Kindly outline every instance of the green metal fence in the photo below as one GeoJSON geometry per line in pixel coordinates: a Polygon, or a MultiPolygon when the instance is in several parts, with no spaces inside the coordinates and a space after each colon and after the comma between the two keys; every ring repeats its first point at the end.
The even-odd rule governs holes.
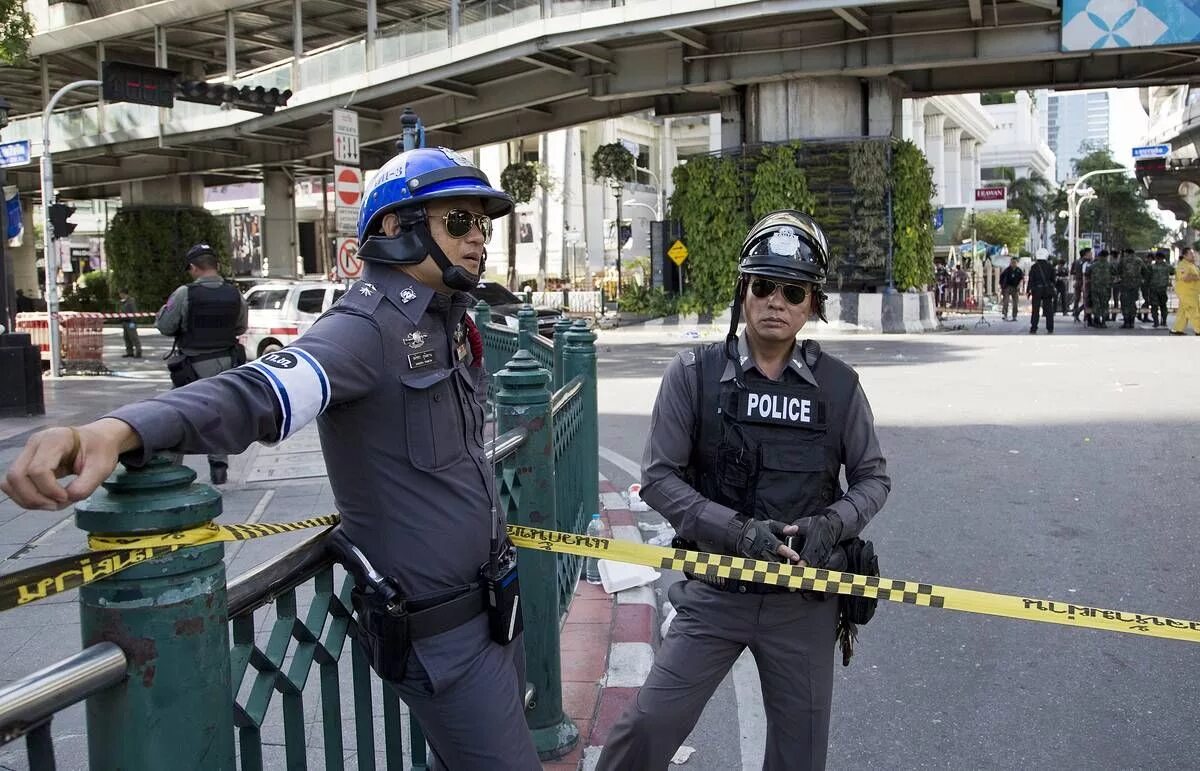
{"type": "MultiPolygon", "coordinates": [[[[227,584],[221,542],[186,549],[138,565],[80,590],[83,653],[0,689],[0,745],[26,735],[30,768],[37,771],[56,767],[49,725],[56,712],[86,699],[89,764],[94,769],[158,770],[184,758],[197,767],[220,769],[305,768],[422,769],[427,766],[426,742],[392,687],[373,675],[361,647],[350,601],[351,580],[328,559],[320,533],[227,584]],[[381,723],[383,747],[376,747],[376,724],[381,723]]],[[[494,410],[500,433],[487,447],[495,467],[499,500],[510,522],[581,531],[598,504],[598,436],[594,336],[582,322],[560,325],[554,345],[533,335],[488,324],[484,318],[485,360],[496,381],[494,410]]],[[[579,734],[562,709],[559,626],[579,575],[579,562],[528,550],[520,558],[528,679],[527,720],[542,758],[560,757],[574,746],[579,734]]],[[[89,532],[126,537],[187,529],[215,519],[221,512],[220,493],[195,482],[195,472],[158,458],[142,470],[123,470],[105,482],[104,489],[76,508],[77,526],[89,532]]]]}

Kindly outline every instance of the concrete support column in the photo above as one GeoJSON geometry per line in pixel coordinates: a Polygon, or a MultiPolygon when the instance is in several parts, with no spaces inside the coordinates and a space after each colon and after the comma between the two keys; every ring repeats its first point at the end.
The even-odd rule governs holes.
{"type": "Polygon", "coordinates": [[[924,152],[926,131],[925,113],[926,99],[911,99],[912,111],[912,140],[917,147],[924,152]]]}
{"type": "Polygon", "coordinates": [[[978,175],[979,171],[977,150],[978,140],[968,137],[960,140],[961,186],[963,205],[970,206],[974,203],[974,190],[978,185],[978,175]]]}
{"type": "Polygon", "coordinates": [[[303,86],[301,74],[301,62],[303,58],[304,50],[303,15],[302,0],[293,0],[293,39],[292,43],[293,57],[291,68],[291,91],[299,91],[303,86]]]}
{"type": "Polygon", "coordinates": [[[273,277],[296,277],[298,273],[298,234],[295,211],[294,184],[290,176],[282,170],[268,170],[264,175],[263,196],[264,206],[263,229],[263,273],[273,277]]]}
{"type": "Polygon", "coordinates": [[[927,115],[925,120],[926,131],[925,152],[932,171],[932,180],[934,187],[933,203],[935,207],[944,205],[946,199],[945,194],[945,172],[943,132],[945,121],[945,115],[941,114],[927,115]]]}
{"type": "Polygon", "coordinates": [[[720,96],[720,133],[719,137],[720,145],[716,149],[737,147],[744,143],[744,135],[743,98],[741,92],[720,96]]]}
{"type": "Polygon", "coordinates": [[[204,203],[203,178],[199,175],[180,175],[176,176],[121,183],[121,198],[123,205],[177,205],[203,207],[204,203]]]}
{"type": "Polygon", "coordinates": [[[945,194],[943,198],[944,205],[953,206],[962,206],[962,183],[960,147],[962,131],[961,127],[951,127],[943,129],[944,147],[944,158],[945,170],[944,174],[945,194]]]}
{"type": "Polygon", "coordinates": [[[870,78],[867,83],[868,136],[885,136],[900,137],[903,133],[903,95],[905,87],[902,81],[889,77],[870,78]]]}

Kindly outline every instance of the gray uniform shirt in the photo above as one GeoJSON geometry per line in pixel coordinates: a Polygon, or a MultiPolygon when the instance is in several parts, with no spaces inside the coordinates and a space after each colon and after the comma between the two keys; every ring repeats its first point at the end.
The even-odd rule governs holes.
{"type": "MultiPolygon", "coordinates": [[[[132,425],[145,447],[131,460],[143,463],[156,449],[187,453],[240,452],[254,441],[277,442],[316,418],[332,490],[346,533],[381,573],[393,577],[409,599],[437,596],[477,580],[480,567],[488,558],[493,522],[494,476],[484,452],[484,403],[487,387],[486,370],[474,364],[459,323],[473,302],[468,294],[441,295],[394,269],[368,264],[363,277],[293,345],[248,364],[109,414],[132,425]]],[[[457,629],[413,643],[435,685],[459,671],[488,643],[485,615],[457,629]]]]}
{"type": "MultiPolygon", "coordinates": [[[[694,351],[685,351],[675,356],[664,374],[653,412],[642,464],[642,498],[669,520],[682,538],[711,543],[725,543],[731,519],[739,513],[704,497],[684,480],[684,472],[690,462],[696,413],[696,367],[694,351]]],[[[861,532],[886,501],[891,485],[875,431],[873,415],[860,384],[851,399],[842,436],[841,454],[847,482],[846,493],[831,505],[843,521],[843,537],[848,538],[861,532]]],[[[797,376],[815,386],[819,384],[803,357],[801,346],[797,344],[784,376],[797,376]]],[[[757,370],[743,333],[738,342],[742,368],[757,370]]],[[[732,380],[735,374],[733,362],[728,362],[720,382],[732,380]]]]}
{"type": "MultiPolygon", "coordinates": [[[[174,290],[156,316],[155,326],[165,336],[176,337],[187,330],[188,304],[188,288],[191,284],[184,284],[174,290]]],[[[242,299],[234,335],[240,335],[246,332],[248,324],[248,310],[244,299],[242,299]]],[[[225,281],[219,276],[206,276],[197,279],[193,282],[201,286],[220,287],[225,281]]],[[[200,352],[181,348],[183,354],[195,354],[200,352]]]]}

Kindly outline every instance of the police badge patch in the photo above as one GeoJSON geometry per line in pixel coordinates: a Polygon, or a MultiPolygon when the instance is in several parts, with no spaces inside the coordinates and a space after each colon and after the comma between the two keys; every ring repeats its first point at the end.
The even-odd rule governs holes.
{"type": "Polygon", "coordinates": [[[786,257],[794,257],[800,249],[800,239],[793,229],[789,227],[784,227],[769,238],[768,247],[771,253],[786,257]]]}
{"type": "Polygon", "coordinates": [[[403,338],[403,342],[409,347],[414,349],[421,348],[426,342],[428,335],[418,330],[417,330],[410,333],[403,338]]]}
{"type": "Polygon", "coordinates": [[[402,290],[399,294],[400,299],[403,304],[406,304],[416,299],[417,295],[413,287],[409,286],[402,290]]]}

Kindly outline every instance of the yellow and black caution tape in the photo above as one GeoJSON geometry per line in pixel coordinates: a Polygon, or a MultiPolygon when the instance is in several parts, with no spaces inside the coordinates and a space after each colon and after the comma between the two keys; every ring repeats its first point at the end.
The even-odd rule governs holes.
{"type": "Polygon", "coordinates": [[[1200,622],[1098,608],[1079,604],[953,588],[931,584],[869,576],[673,548],[510,525],[508,529],[511,540],[519,547],[608,559],[662,569],[671,569],[714,578],[734,579],[807,590],[868,597],[916,605],[1200,643],[1200,622]]]}
{"type": "MultiPolygon", "coordinates": [[[[1200,643],[1200,622],[1049,600],[946,587],[933,584],[869,576],[631,542],[514,525],[508,525],[508,534],[517,547],[606,559],[707,576],[776,585],[805,590],[868,597],[908,604],[1200,643]]],[[[171,533],[124,537],[92,536],[88,541],[94,552],[58,560],[0,578],[0,611],[20,606],[96,581],[178,549],[222,541],[239,541],[339,523],[337,514],[294,522],[250,525],[207,525],[171,533]]]]}
{"type": "Polygon", "coordinates": [[[113,575],[126,569],[183,548],[225,541],[240,541],[316,527],[332,526],[338,523],[339,517],[335,514],[286,523],[264,523],[248,525],[220,525],[210,522],[196,528],[160,534],[115,537],[91,536],[88,541],[93,552],[58,559],[38,566],[0,577],[0,612],[41,600],[113,575]]]}

